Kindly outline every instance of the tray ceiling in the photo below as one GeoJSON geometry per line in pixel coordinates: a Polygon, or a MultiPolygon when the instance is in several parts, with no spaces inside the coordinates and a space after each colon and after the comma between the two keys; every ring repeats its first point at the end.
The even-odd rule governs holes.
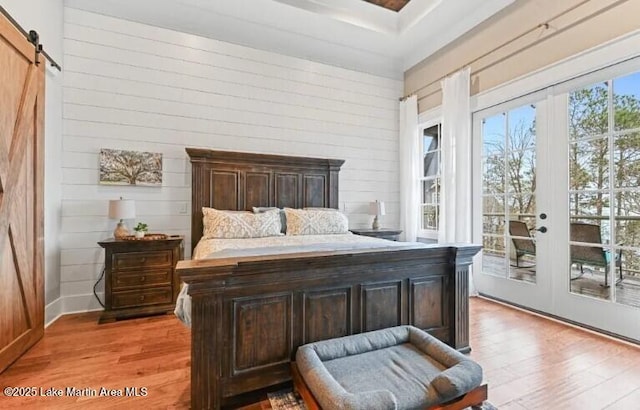
{"type": "Polygon", "coordinates": [[[193,0],[65,0],[66,6],[224,41],[391,78],[402,79],[404,71],[416,64],[517,0],[486,0],[480,1],[458,0],[255,0],[229,1],[193,0]],[[399,8],[397,12],[385,7],[399,8]]]}
{"type": "Polygon", "coordinates": [[[410,0],[363,0],[365,1],[385,8],[396,12],[400,11],[410,0]]]}

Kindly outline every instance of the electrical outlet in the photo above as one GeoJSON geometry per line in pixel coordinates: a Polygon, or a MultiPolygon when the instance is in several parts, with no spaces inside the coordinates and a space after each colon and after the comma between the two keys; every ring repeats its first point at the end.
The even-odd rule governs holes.
{"type": "Polygon", "coordinates": [[[188,204],[186,202],[182,202],[183,203],[180,203],[179,211],[178,209],[179,214],[187,214],[188,210],[187,208],[188,204]]]}

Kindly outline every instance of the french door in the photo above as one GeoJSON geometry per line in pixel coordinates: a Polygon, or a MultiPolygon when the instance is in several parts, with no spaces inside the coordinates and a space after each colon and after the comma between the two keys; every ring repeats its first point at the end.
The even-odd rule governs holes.
{"type": "Polygon", "coordinates": [[[555,250],[555,259],[559,268],[554,283],[555,304],[552,313],[582,324],[636,340],[640,340],[640,61],[633,60],[555,87],[553,101],[556,117],[554,133],[562,136],[552,153],[564,194],[557,190],[558,201],[553,212],[558,215],[558,223],[563,227],[557,240],[559,244],[566,244],[555,250]]]}
{"type": "Polygon", "coordinates": [[[483,251],[474,267],[474,279],[480,293],[635,340],[640,340],[640,59],[585,75],[510,102],[474,113],[474,241],[483,243],[483,251]]]}
{"type": "Polygon", "coordinates": [[[484,244],[479,263],[474,266],[474,280],[479,292],[507,301],[540,310],[545,310],[550,303],[550,256],[548,248],[552,217],[549,210],[549,169],[547,120],[548,102],[544,95],[540,93],[525,98],[475,113],[473,122],[474,142],[474,203],[474,241],[484,244]]]}

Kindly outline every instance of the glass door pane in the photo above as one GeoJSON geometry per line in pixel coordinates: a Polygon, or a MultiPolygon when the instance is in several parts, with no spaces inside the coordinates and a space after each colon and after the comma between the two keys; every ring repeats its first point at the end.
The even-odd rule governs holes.
{"type": "Polygon", "coordinates": [[[482,162],[483,166],[482,189],[483,247],[483,273],[503,277],[507,277],[508,265],[508,248],[505,243],[505,205],[506,201],[505,192],[506,174],[505,170],[506,138],[506,114],[502,113],[482,120],[482,162]]]}
{"type": "Polygon", "coordinates": [[[638,187],[640,183],[640,73],[635,73],[572,91],[569,95],[568,117],[569,123],[569,169],[570,265],[568,271],[571,293],[588,296],[640,308],[640,191],[638,187]]]}
{"type": "Polygon", "coordinates": [[[533,283],[536,283],[536,245],[535,241],[536,205],[536,106],[528,104],[499,114],[482,119],[482,157],[483,171],[482,184],[483,254],[483,273],[495,276],[533,283]]]}
{"type": "Polygon", "coordinates": [[[613,219],[612,223],[613,241],[610,282],[617,284],[613,293],[616,303],[640,308],[640,144],[640,71],[632,74],[613,79],[612,89],[613,127],[611,169],[612,179],[613,219]]]}

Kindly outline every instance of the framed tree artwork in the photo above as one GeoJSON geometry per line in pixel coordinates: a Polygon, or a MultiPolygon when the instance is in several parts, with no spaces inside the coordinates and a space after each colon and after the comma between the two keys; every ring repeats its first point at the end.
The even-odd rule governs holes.
{"type": "Polygon", "coordinates": [[[162,154],[160,153],[106,149],[101,149],[100,154],[100,184],[113,185],[162,186],[162,154]]]}

